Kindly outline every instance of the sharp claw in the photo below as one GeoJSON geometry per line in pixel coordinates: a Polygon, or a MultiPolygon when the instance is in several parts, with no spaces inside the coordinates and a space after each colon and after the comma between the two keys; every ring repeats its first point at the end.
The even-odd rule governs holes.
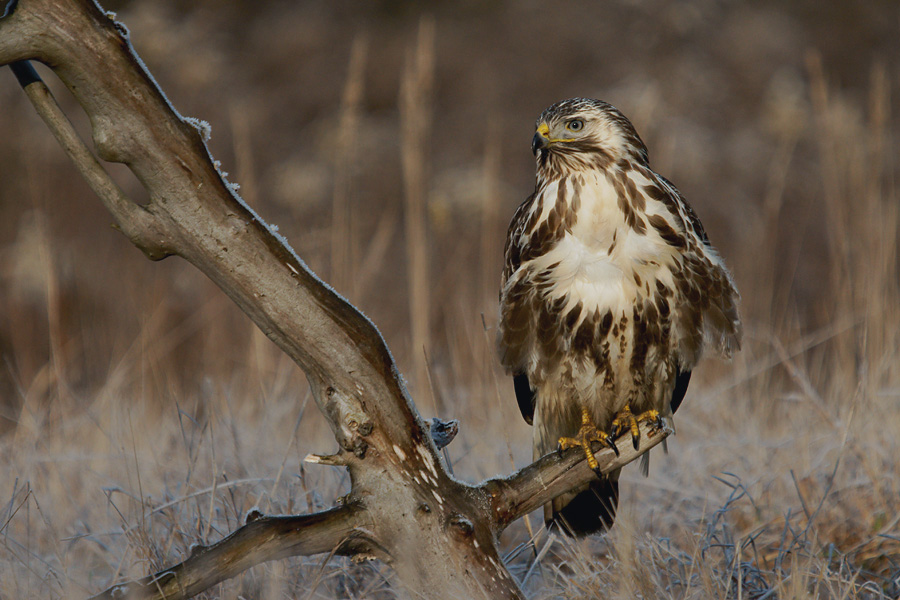
{"type": "Polygon", "coordinates": [[[606,446],[607,444],[610,449],[612,449],[616,456],[619,457],[620,453],[612,437],[610,437],[605,440],[606,446]]]}
{"type": "Polygon", "coordinates": [[[632,436],[632,443],[633,447],[635,450],[639,450],[640,440],[641,439],[637,436],[632,436]]]}
{"type": "Polygon", "coordinates": [[[598,477],[599,478],[603,478],[605,477],[602,472],[602,471],[599,466],[599,465],[595,468],[591,468],[598,477]]]}
{"type": "Polygon", "coordinates": [[[557,455],[558,457],[562,457],[563,453],[563,449],[562,444],[558,444],[556,450],[557,455]]]}

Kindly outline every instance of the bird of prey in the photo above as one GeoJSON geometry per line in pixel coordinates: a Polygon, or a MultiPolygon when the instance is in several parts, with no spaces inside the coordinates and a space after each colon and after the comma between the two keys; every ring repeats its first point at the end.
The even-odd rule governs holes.
{"type": "Polygon", "coordinates": [[[531,146],[536,158],[536,190],[516,210],[508,231],[500,297],[499,345],[502,364],[513,376],[518,403],[525,421],[534,425],[533,450],[535,459],[552,450],[581,446],[599,477],[587,487],[559,497],[545,507],[545,521],[571,535],[586,535],[611,527],[618,502],[618,471],[603,478],[590,449],[594,440],[614,447],[613,438],[628,431],[637,432],[638,422],[672,417],[684,398],[692,369],[705,350],[727,357],[740,348],[742,329],[737,307],[738,293],[730,275],[689,204],[669,181],[650,169],[647,149],[628,119],[610,103],[578,98],[555,103],[539,116],[531,146]]]}

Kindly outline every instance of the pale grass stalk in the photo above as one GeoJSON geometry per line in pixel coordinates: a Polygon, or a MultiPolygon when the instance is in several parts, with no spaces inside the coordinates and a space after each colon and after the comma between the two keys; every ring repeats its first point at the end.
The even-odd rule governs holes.
{"type": "Polygon", "coordinates": [[[774,329],[779,330],[787,317],[787,310],[791,285],[777,285],[776,270],[771,267],[777,264],[777,256],[784,251],[778,238],[778,228],[784,202],[784,192],[791,170],[793,156],[802,131],[799,127],[783,130],[776,152],[770,164],[766,194],[763,204],[763,212],[757,237],[762,254],[761,260],[755,261],[754,278],[761,298],[772,298],[770,305],[762,307],[766,312],[760,316],[772,324],[774,329]]]}
{"type": "Polygon", "coordinates": [[[363,96],[366,59],[369,43],[366,34],[356,34],[351,46],[349,64],[342,94],[338,126],[336,131],[333,161],[334,180],[332,200],[331,257],[330,284],[341,293],[348,294],[353,290],[353,266],[351,262],[355,240],[351,219],[353,171],[356,165],[359,134],[360,108],[363,96]]]}
{"type": "Polygon", "coordinates": [[[495,115],[489,119],[485,134],[482,173],[481,233],[479,261],[481,265],[480,278],[480,294],[485,311],[496,312],[496,306],[503,250],[504,228],[500,215],[501,200],[499,191],[500,147],[501,133],[497,116],[495,115]]]}
{"type": "MultiPolygon", "coordinates": [[[[431,402],[431,407],[435,416],[440,418],[447,416],[444,410],[445,402],[437,386],[431,362],[428,355],[427,351],[423,348],[423,359],[425,362],[427,383],[429,395],[431,402]]],[[[442,453],[447,456],[446,447],[442,453]]],[[[448,461],[448,466],[452,471],[452,467],[448,461]]]]}
{"type": "Polygon", "coordinates": [[[430,331],[430,310],[429,245],[427,239],[427,150],[430,139],[431,108],[434,73],[434,50],[435,28],[433,17],[422,16],[415,46],[407,51],[399,98],[401,121],[401,159],[404,185],[406,250],[410,310],[411,350],[414,365],[413,390],[422,390],[426,384],[427,376],[423,350],[427,351],[431,346],[430,331]]]}
{"type": "MultiPolygon", "coordinates": [[[[67,366],[61,322],[61,305],[58,272],[53,245],[47,230],[46,220],[42,208],[36,210],[35,218],[40,242],[38,246],[40,257],[40,262],[43,268],[43,277],[46,287],[46,305],[50,343],[50,370],[53,380],[51,384],[55,390],[58,402],[65,405],[69,399],[67,379],[67,366]]],[[[45,194],[37,190],[38,185],[35,179],[36,175],[32,170],[31,176],[34,199],[45,194]]]]}
{"type": "MultiPolygon", "coordinates": [[[[285,452],[273,484],[269,491],[269,495],[274,497],[284,474],[286,464],[291,450],[297,437],[297,433],[309,402],[311,394],[308,390],[298,412],[298,414],[294,428],[294,431],[285,447],[285,452]]],[[[257,505],[261,499],[257,497],[257,505]]]]}
{"type": "Polygon", "coordinates": [[[829,234],[830,263],[832,267],[831,278],[832,288],[839,294],[837,306],[845,306],[851,304],[848,297],[850,269],[848,264],[850,239],[846,228],[848,203],[842,195],[842,187],[840,177],[841,167],[835,144],[837,135],[835,130],[840,124],[841,115],[832,111],[833,107],[820,53],[810,52],[807,56],[807,68],[810,80],[810,92],[817,131],[815,139],[819,147],[826,219],[824,223],[829,234]]]}
{"type": "Polygon", "coordinates": [[[397,268],[394,264],[395,258],[389,259],[388,252],[396,234],[401,216],[400,211],[393,206],[385,207],[378,219],[375,231],[364,252],[362,261],[354,277],[354,295],[359,298],[366,295],[377,280],[378,276],[384,274],[380,271],[387,265],[397,268]]]}
{"type": "Polygon", "coordinates": [[[259,187],[257,171],[254,162],[253,130],[248,113],[248,107],[232,102],[229,106],[229,117],[232,133],[232,147],[235,158],[235,180],[240,182],[240,195],[245,202],[252,207],[258,205],[259,197],[259,187]]]}

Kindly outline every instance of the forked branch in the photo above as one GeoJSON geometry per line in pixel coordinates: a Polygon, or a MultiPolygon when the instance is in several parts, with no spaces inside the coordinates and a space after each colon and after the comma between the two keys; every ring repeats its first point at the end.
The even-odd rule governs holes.
{"type": "MultiPolygon", "coordinates": [[[[165,600],[186,599],[259,563],[291,556],[329,552],[334,555],[371,556],[377,541],[369,538],[372,523],[366,523],[366,511],[355,505],[346,505],[322,513],[300,516],[268,516],[248,515],[248,523],[214,545],[195,549],[184,562],[137,581],[112,586],[90,600],[121,598],[165,600]]],[[[472,493],[490,500],[492,525],[497,536],[510,524],[561,494],[583,484],[596,476],[589,468],[582,452],[576,449],[563,455],[549,454],[508,477],[489,480],[471,489],[472,493]]],[[[644,422],[640,427],[641,439],[638,450],[633,448],[629,434],[619,440],[620,455],[605,447],[595,454],[602,472],[608,473],[633,461],[668,436],[672,430],[657,431],[644,422]]]]}
{"type": "Polygon", "coordinates": [[[358,526],[363,511],[357,506],[346,505],[312,515],[290,516],[260,516],[254,513],[248,514],[248,523],[217,543],[207,547],[195,546],[187,560],[180,564],[139,580],[116,585],[93,597],[92,600],[120,598],[162,598],[166,599],[189,598],[228,578],[234,577],[250,567],[264,562],[289,556],[328,553],[335,555],[354,555],[367,550],[371,545],[363,529],[358,526]]]}

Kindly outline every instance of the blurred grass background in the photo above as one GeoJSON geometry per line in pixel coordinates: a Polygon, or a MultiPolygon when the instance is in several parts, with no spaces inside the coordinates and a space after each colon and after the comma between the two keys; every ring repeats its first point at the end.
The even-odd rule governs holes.
{"type": "MultiPolygon", "coordinates": [[[[457,476],[474,481],[529,463],[531,433],[515,408],[511,383],[497,366],[493,345],[502,244],[513,209],[533,190],[532,122],[545,106],[570,96],[609,100],[631,118],[650,149],[651,164],[685,193],[736,276],[747,333],[744,351],[730,364],[706,361],[697,369],[668,456],[655,452],[649,479],[626,469],[620,519],[609,536],[574,543],[546,536],[537,518],[513,527],[501,540],[510,567],[533,598],[896,598],[900,593],[900,319],[896,100],[900,83],[900,7],[894,2],[561,1],[186,2],[106,2],[129,28],[139,54],[180,112],[212,123],[211,151],[251,206],[284,234],[309,266],[374,320],[388,341],[423,415],[460,418],[462,431],[447,453],[457,476]]],[[[214,542],[238,526],[247,510],[298,512],[329,507],[349,483],[341,471],[299,464],[306,452],[327,452],[335,447],[298,371],[214,286],[177,258],[151,264],[122,237],[38,119],[8,71],[0,73],[0,575],[0,598],[78,597],[181,561],[192,544],[214,542]]],[[[395,598],[388,567],[312,557],[266,564],[203,595],[212,598],[395,598]]],[[[85,137],[88,123],[49,73],[47,80],[85,137]]],[[[125,168],[109,168],[136,201],[146,197],[125,168]]]]}

